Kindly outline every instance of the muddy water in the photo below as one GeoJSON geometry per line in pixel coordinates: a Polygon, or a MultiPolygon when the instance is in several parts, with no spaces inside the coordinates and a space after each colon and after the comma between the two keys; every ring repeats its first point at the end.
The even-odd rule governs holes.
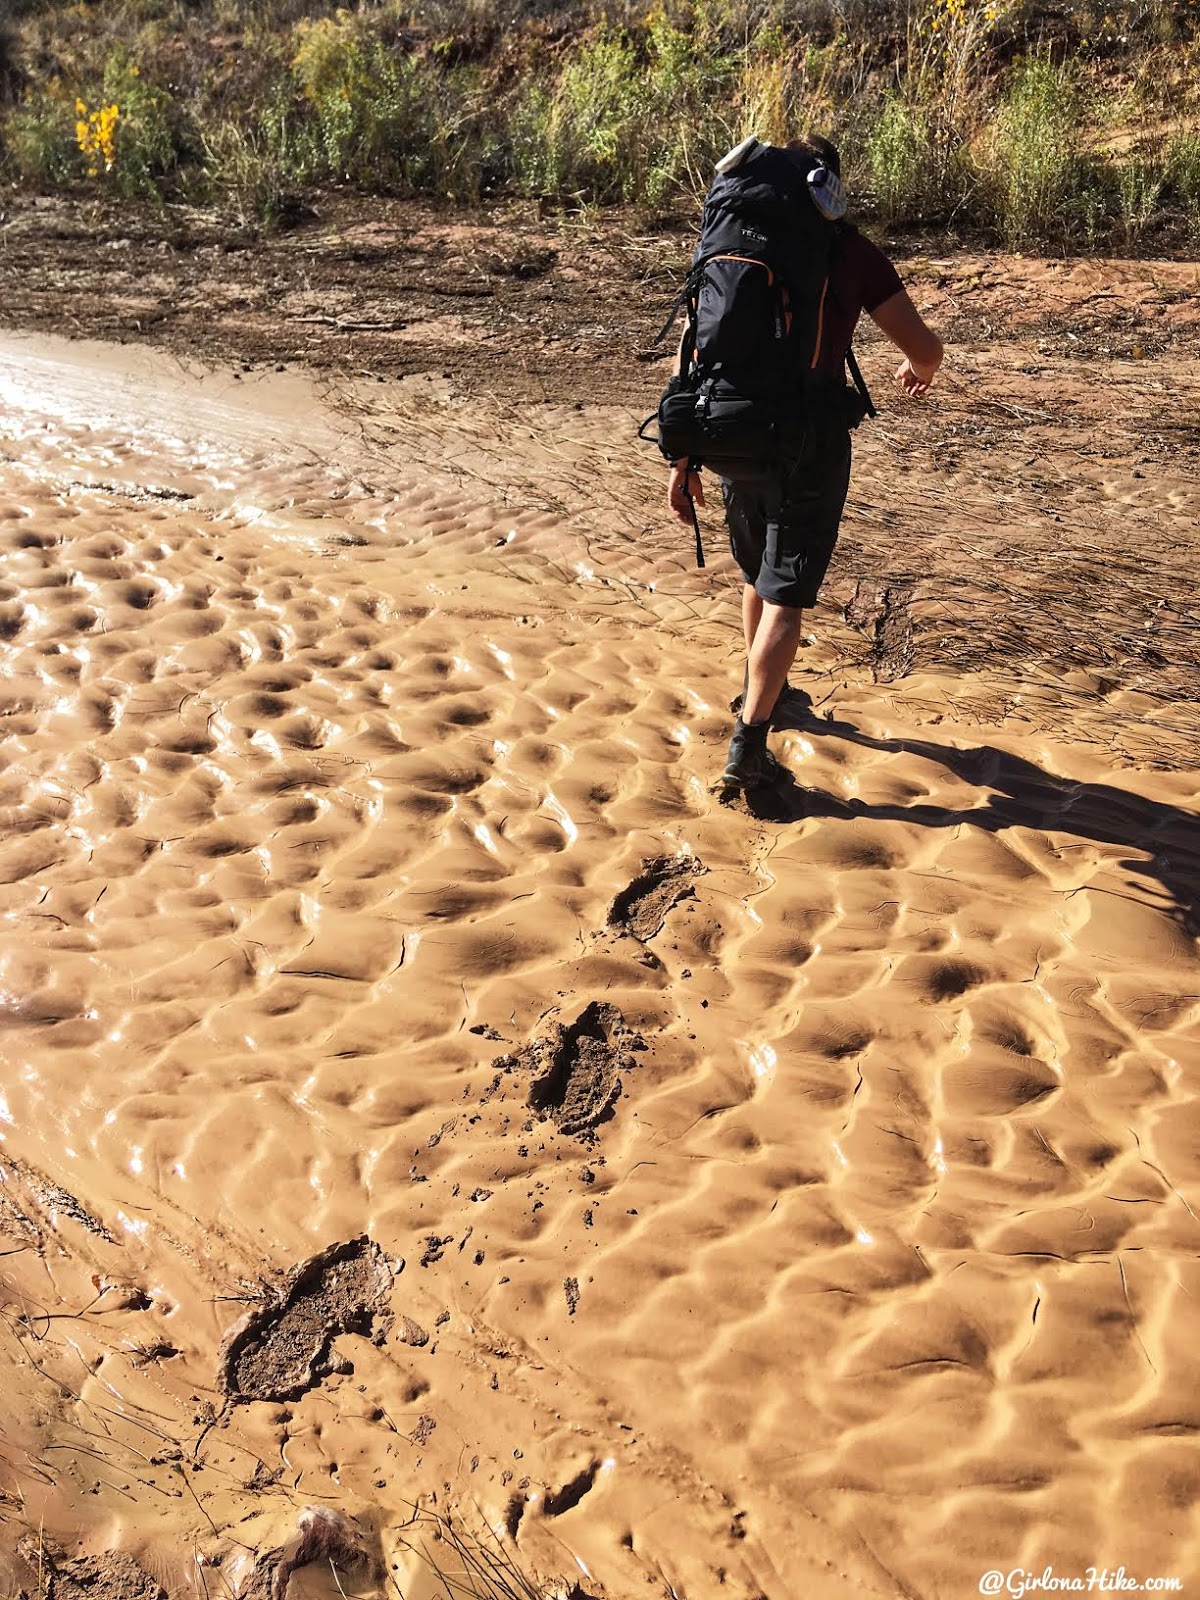
{"type": "MultiPolygon", "coordinates": [[[[988,1567],[1189,1576],[1195,1570],[1197,1212],[1197,782],[1194,769],[1113,772],[1103,747],[1062,738],[1062,702],[1029,695],[1020,727],[952,722],[937,707],[986,701],[988,684],[922,672],[885,689],[837,671],[846,625],[821,611],[801,669],[822,687],[822,715],[776,738],[800,785],[766,806],[725,805],[712,789],[739,672],[732,577],[638,540],[636,495],[609,521],[566,500],[562,443],[504,421],[508,476],[483,471],[470,420],[394,455],[364,421],[369,395],[334,410],[306,379],[205,374],[144,354],[7,338],[0,346],[0,659],[3,663],[0,874],[0,1265],[0,1533],[27,1588],[38,1541],[133,1555],[173,1594],[233,1591],[314,1505],[354,1517],[366,1553],[354,1593],[383,1593],[382,1568],[419,1593],[412,1503],[500,1531],[513,1560],[612,1594],[968,1594],[988,1567]],[[289,1292],[287,1272],[332,1244],[368,1235],[395,1279],[388,1315],[361,1314],[322,1280],[309,1376],[254,1400],[222,1384],[221,1340],[242,1314],[289,1292]],[[680,885],[633,920],[619,913],[647,861],[667,859],[680,885]]],[[[578,439],[617,464],[625,418],[597,414],[578,439]]]]}

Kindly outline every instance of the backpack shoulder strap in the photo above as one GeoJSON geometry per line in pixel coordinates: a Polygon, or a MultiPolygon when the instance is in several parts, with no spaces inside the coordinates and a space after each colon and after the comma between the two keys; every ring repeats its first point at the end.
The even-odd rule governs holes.
{"type": "MultiPolygon", "coordinates": [[[[845,360],[846,368],[854,387],[862,399],[866,415],[873,419],[877,417],[877,412],[851,345],[847,345],[845,360]]],[[[832,224],[831,267],[836,263],[837,256],[845,254],[847,236],[858,234],[857,228],[849,219],[841,218],[832,224]]],[[[837,299],[837,286],[831,269],[830,287],[832,294],[837,299]]]]}

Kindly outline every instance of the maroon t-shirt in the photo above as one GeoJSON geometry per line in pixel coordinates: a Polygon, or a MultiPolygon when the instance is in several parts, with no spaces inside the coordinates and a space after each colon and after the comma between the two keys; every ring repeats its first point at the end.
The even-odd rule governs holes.
{"type": "Polygon", "coordinates": [[[821,370],[840,378],[847,349],[862,311],[871,312],[902,289],[903,285],[894,266],[881,250],[849,223],[840,229],[831,268],[824,312],[825,326],[822,341],[821,370]]]}

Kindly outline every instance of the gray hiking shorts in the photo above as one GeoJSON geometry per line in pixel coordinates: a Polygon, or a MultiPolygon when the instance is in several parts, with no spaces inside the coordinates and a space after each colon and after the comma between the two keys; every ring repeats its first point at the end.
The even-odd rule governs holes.
{"type": "Polygon", "coordinates": [[[832,439],[819,462],[775,466],[755,476],[720,480],[732,554],[745,579],[763,600],[782,607],[807,608],[814,606],[834,550],[848,489],[851,455],[849,434],[832,439]]]}

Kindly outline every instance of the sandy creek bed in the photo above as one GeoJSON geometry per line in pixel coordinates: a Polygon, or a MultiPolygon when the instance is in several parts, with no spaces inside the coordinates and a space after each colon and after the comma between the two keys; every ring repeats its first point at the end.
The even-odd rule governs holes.
{"type": "MultiPolygon", "coordinates": [[[[1138,469],[1136,444],[1091,464],[1051,438],[1024,479],[1028,431],[980,453],[906,457],[889,422],[865,437],[844,552],[796,672],[815,710],[775,741],[798,784],[769,805],[724,804],[712,788],[740,675],[733,577],[714,530],[706,573],[657,515],[658,479],[628,444],[636,407],[467,405],[444,380],[415,375],[384,391],[344,375],[210,373],[162,352],[0,335],[0,1053],[0,1588],[63,1596],[238,1595],[313,1505],[352,1518],[365,1561],[342,1579],[316,1565],[293,1580],[294,1595],[434,1593],[402,1530],[414,1502],[503,1536],[523,1568],[611,1596],[969,1596],[987,1567],[1196,1575],[1200,1034],[1196,708],[1179,689],[1194,637],[1196,488],[1186,461],[1138,469]],[[1157,619],[1162,644],[1107,667],[1085,653],[1157,619]],[[266,1305],[273,1355],[230,1356],[226,1334],[266,1305]],[[329,1246],[367,1240],[304,1282],[285,1276],[329,1246]],[[1064,661],[1062,620],[1082,641],[1064,661]]],[[[938,424],[946,439],[971,398],[949,386],[938,424]]],[[[1154,380],[1128,364],[1120,379],[1150,412],[1154,380]]],[[[1014,405],[977,357],[981,402],[1014,405]]]]}

